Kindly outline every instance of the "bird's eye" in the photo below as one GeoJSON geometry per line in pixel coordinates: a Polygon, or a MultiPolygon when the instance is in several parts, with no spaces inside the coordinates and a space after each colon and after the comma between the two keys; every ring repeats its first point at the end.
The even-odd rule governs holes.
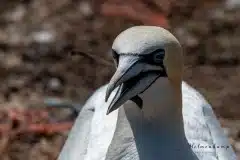
{"type": "Polygon", "coordinates": [[[153,57],[153,61],[156,63],[162,63],[162,62],[164,58],[165,54],[164,50],[159,49],[159,50],[154,51],[153,57]]]}

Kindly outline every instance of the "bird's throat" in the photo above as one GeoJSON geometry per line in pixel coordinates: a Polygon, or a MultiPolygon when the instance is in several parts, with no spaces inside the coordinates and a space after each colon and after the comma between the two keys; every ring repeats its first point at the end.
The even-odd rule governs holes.
{"type": "Polygon", "coordinates": [[[174,89],[166,78],[163,79],[159,78],[153,85],[140,96],[143,101],[143,107],[141,111],[134,103],[129,101],[124,104],[124,108],[126,116],[131,126],[136,143],[136,145],[139,155],[143,159],[147,159],[152,160],[154,156],[160,156],[164,158],[164,155],[168,154],[172,154],[172,156],[178,156],[174,158],[180,158],[178,157],[188,158],[184,156],[193,156],[190,146],[189,146],[184,133],[183,119],[182,115],[181,88],[179,91],[174,89]]]}
{"type": "Polygon", "coordinates": [[[178,88],[178,86],[173,86],[173,84],[166,78],[158,78],[146,91],[139,95],[142,99],[143,103],[142,109],[138,109],[133,102],[129,101],[124,104],[124,107],[126,111],[126,113],[130,120],[136,121],[134,119],[138,120],[145,121],[155,125],[161,125],[171,123],[182,123],[183,119],[182,118],[182,100],[181,89],[181,85],[180,83],[178,88]],[[174,120],[175,122],[172,121],[174,120]]]}

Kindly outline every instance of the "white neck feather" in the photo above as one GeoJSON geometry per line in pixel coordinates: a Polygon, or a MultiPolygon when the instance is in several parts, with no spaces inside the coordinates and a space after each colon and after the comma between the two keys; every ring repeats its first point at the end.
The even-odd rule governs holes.
{"type": "Polygon", "coordinates": [[[172,86],[167,78],[159,78],[156,82],[149,87],[145,92],[139,95],[143,101],[143,108],[141,111],[133,102],[129,101],[123,105],[124,107],[127,118],[133,131],[140,159],[147,159],[151,160],[164,158],[171,159],[183,159],[190,160],[195,159],[195,156],[187,142],[184,132],[183,120],[182,115],[181,87],[173,87],[172,86]]]}

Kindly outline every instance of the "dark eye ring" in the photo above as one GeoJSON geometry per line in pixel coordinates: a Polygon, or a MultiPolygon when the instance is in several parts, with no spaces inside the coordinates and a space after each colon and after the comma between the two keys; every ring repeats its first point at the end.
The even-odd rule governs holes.
{"type": "Polygon", "coordinates": [[[164,57],[164,51],[160,51],[158,52],[153,55],[153,59],[155,63],[159,63],[163,61],[164,57]]]}

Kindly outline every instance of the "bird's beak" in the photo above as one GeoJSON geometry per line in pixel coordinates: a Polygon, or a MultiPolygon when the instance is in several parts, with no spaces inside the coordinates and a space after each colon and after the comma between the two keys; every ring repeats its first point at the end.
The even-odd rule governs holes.
{"type": "Polygon", "coordinates": [[[114,89],[118,87],[118,89],[108,108],[107,114],[108,114],[115,110],[123,104],[128,100],[132,100],[133,101],[141,108],[142,108],[142,101],[140,97],[137,95],[145,91],[156,79],[161,76],[166,76],[164,68],[159,66],[151,65],[143,62],[142,58],[140,56],[134,55],[121,55],[119,58],[119,63],[116,71],[109,83],[108,86],[106,93],[105,101],[107,101],[110,95],[114,89]]]}

